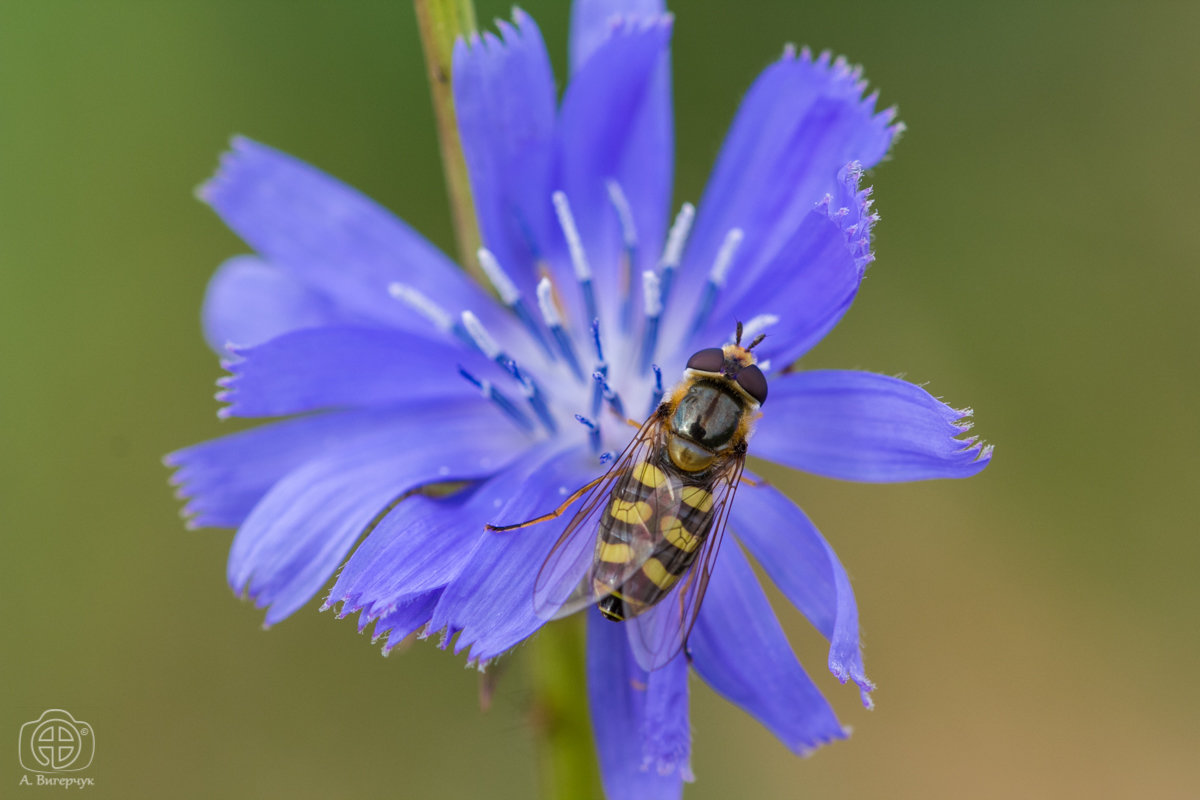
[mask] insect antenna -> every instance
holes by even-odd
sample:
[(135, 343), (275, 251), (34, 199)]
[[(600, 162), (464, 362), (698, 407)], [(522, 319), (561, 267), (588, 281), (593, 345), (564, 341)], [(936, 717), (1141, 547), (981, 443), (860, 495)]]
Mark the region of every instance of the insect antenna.
[(740, 346), (741, 341), (743, 333), (743, 323), (739, 320), (736, 324), (735, 346)]
[(746, 349), (748, 351), (752, 350), (763, 341), (766, 337), (766, 333), (760, 333), (755, 337)]

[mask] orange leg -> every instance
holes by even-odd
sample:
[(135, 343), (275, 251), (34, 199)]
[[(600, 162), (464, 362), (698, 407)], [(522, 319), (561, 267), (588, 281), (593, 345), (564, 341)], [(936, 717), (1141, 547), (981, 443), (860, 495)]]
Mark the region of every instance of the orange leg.
[(602, 475), (583, 486), (571, 495), (556, 509), (552, 512), (521, 523), (499, 526), (488, 524), (484, 526), (488, 530), (498, 532), (511, 531), (554, 519), (562, 515), (570, 506), (576, 502), (589, 490), (597, 485), (606, 476)]

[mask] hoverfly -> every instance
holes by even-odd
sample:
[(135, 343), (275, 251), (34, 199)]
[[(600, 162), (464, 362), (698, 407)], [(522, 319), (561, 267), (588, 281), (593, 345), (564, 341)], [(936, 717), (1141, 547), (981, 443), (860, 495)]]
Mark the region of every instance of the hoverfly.
[(741, 345), (742, 325), (738, 322), (735, 344), (701, 350), (690, 357), (681, 382), (667, 395), (605, 474), (581, 488), (552, 513), (516, 525), (486, 526), (493, 531), (507, 531), (553, 519), (582, 498), (581, 507), (565, 528), (540, 570), (534, 588), (535, 611), (546, 620), (563, 617), (595, 603), (605, 618), (634, 626), (629, 641), (640, 665), (649, 671), (663, 666), (682, 650), (698, 612), (721, 542), (733, 497), (742, 476), (747, 452), (747, 439), (767, 395), (767, 381), (751, 352), (764, 338), (761, 334), (747, 347)]

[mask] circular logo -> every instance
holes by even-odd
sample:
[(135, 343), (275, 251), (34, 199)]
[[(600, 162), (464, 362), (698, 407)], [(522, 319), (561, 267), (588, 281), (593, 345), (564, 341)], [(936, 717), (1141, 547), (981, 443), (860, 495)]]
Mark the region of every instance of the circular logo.
[(69, 769), (79, 757), (83, 749), (81, 739), (86, 733), (86, 729), (81, 731), (72, 724), (62, 719), (50, 719), (44, 721), (34, 729), (32, 737), (32, 751), (35, 759), (43, 766), (56, 771)]

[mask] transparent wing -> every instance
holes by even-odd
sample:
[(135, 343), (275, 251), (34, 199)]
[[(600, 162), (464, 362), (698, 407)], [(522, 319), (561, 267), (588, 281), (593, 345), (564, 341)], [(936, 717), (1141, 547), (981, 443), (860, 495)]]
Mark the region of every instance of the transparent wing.
[(695, 562), (675, 587), (656, 604), (627, 622), (629, 642), (639, 665), (648, 671), (656, 670), (670, 662), (684, 647), (697, 616), (722, 542), (734, 496), (745, 466), (745, 453), (734, 453), (721, 467), (712, 487), (713, 503), (712, 523)]
[(569, 615), (587, 606), (598, 602), (617, 588), (648, 559), (653, 550), (653, 536), (646, 525), (635, 526), (629, 542), (629, 560), (615, 567), (609, 565), (610, 576), (603, 583), (595, 580), (596, 565), (599, 561), (598, 535), (600, 524), (615, 489), (630, 479), (631, 467), (649, 459), (661, 434), (661, 418), (655, 413), (643, 425), (606, 474), (584, 496), (579, 510), (567, 525), (540, 569), (535, 584), (533, 597), (535, 612), (543, 619), (554, 619)]

